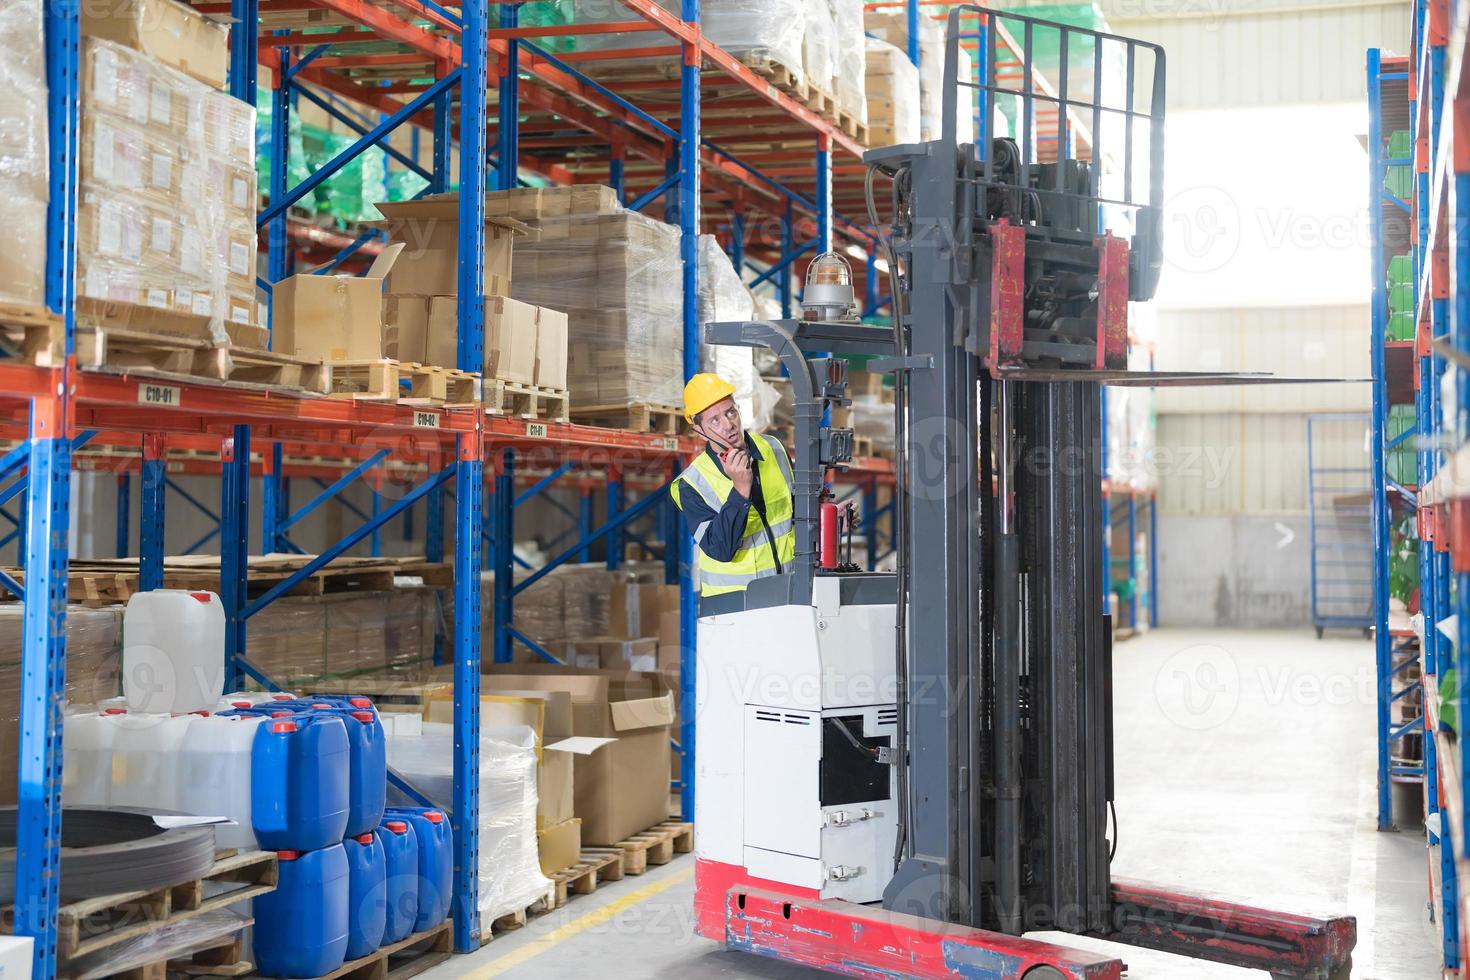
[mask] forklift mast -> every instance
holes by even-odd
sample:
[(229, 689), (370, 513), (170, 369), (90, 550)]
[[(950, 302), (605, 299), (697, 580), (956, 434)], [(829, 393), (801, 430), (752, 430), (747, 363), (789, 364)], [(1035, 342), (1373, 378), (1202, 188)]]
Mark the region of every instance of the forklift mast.
[[(1101, 565), (1104, 522), (1100, 381), (1128, 372), (1128, 302), (1152, 297), (1161, 266), (1164, 56), (1160, 47), (1119, 36), (964, 4), (949, 12), (941, 139), (868, 152), (871, 221), (884, 227), (894, 294), (898, 484), (901, 488), (898, 655), (901, 693), (900, 863), (883, 899), (890, 910), (1016, 935), (1038, 929), (1106, 933), (1110, 922), (1108, 808), (1112, 798), (1110, 631)], [(979, 38), (976, 78), (959, 78), (961, 43)], [(957, 119), (978, 120), (976, 142), (959, 141)], [(877, 214), (879, 177), (890, 179), (889, 214)], [(1123, 66), (1123, 86), (1106, 84), (1105, 64)], [(1055, 120), (1055, 142), (1036, 138), (1043, 118)], [(1045, 66), (1034, 53), (1044, 42), (1057, 56)], [(991, 135), (1003, 117), (1013, 122), (1013, 136)], [(1055, 79), (1054, 91), (1039, 81), (1038, 69)], [(1121, 165), (1121, 174), (1105, 173), (1103, 162)]]

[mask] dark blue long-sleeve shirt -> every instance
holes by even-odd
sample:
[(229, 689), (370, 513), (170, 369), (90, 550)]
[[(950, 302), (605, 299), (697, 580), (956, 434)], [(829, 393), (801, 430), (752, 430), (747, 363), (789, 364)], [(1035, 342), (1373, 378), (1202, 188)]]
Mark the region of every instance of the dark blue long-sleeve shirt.
[[(748, 431), (745, 435), (745, 447), (756, 464), (752, 469), (752, 485), (749, 499), (733, 488), (718, 512), (710, 507), (700, 494), (680, 481), (676, 482), (681, 508), (685, 522), (698, 547), (714, 560), (727, 562), (733, 559), (743, 538), (750, 509), (753, 505), (763, 515), (765, 506), (761, 488), (759, 466), (760, 453)], [(706, 452), (722, 474), (725, 472), (720, 457), (708, 446)]]

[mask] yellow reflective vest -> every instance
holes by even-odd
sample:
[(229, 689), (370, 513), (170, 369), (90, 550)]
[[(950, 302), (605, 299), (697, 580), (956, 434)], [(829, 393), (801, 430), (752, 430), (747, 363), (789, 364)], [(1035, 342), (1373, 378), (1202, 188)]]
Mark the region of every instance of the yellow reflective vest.
[[(696, 531), (697, 563), (700, 594), (706, 596), (744, 590), (753, 579), (774, 575), (789, 568), (795, 553), (794, 513), (791, 464), (785, 449), (777, 440), (762, 434), (746, 432), (747, 444), (756, 447), (757, 468), (764, 506), (763, 516), (754, 505), (749, 509), (741, 542), (731, 561), (716, 561), (699, 548), (700, 531)], [(733, 489), (733, 484), (707, 452), (701, 452), (674, 482), (671, 489), (675, 505), (683, 509), (682, 493), (696, 493), (714, 512), (720, 510)]]

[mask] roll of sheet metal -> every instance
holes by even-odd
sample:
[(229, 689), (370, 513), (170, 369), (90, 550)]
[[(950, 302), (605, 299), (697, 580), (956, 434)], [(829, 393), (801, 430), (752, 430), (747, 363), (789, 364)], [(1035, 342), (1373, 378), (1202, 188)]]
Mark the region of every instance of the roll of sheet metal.
[[(166, 811), (85, 806), (63, 808), (60, 859), (60, 894), (63, 902), (129, 891), (168, 887), (205, 876), (214, 863), (215, 835), (212, 825), (163, 829), (153, 819)], [(0, 902), (13, 902), (17, 807), (0, 807)]]

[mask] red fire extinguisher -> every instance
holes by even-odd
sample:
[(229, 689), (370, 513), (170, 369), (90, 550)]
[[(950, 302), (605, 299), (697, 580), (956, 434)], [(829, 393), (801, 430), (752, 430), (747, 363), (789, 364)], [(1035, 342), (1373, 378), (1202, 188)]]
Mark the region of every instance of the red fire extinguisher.
[(820, 546), (819, 551), (820, 567), (824, 569), (836, 569), (838, 562), (839, 518), (839, 509), (837, 503), (832, 498), (829, 491), (824, 490), (820, 501), (819, 512)]

